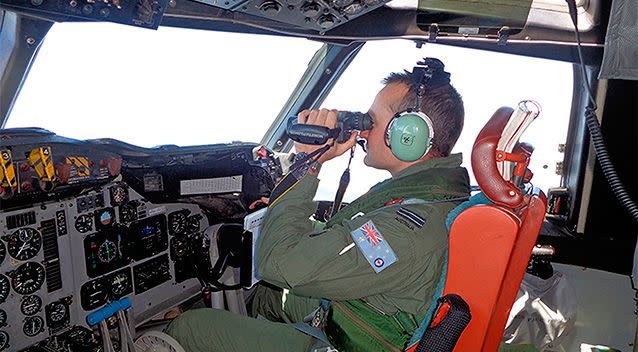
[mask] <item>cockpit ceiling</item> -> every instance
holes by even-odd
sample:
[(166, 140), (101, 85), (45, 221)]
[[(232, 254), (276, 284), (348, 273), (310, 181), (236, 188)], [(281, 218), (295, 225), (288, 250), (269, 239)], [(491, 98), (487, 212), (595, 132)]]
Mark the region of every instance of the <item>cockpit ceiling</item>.
[[(0, 0), (0, 7), (57, 21), (108, 21), (154, 29), (161, 25), (224, 31), (256, 33), (290, 36), (301, 36), (321, 41), (344, 42), (402, 37), (411, 39), (481, 41), (511, 41), (572, 43), (574, 39), (572, 27), (565, 2), (561, 0), (514, 0), (510, 1), (478, 0), (469, 3), (453, 0), (290, 0), (101, 0)], [(601, 16), (603, 4), (595, 0), (589, 1), (577, 0), (580, 26), (583, 33), (582, 40), (585, 45), (602, 45), (604, 38), (605, 16)]]

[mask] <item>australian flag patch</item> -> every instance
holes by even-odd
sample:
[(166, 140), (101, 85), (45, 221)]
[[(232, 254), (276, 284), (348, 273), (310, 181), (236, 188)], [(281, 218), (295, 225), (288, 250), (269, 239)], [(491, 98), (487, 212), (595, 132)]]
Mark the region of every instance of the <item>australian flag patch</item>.
[(377, 274), (398, 260), (395, 254), (390, 246), (371, 220), (369, 220), (360, 227), (351, 232), (351, 235), (362, 253), (366, 258)]

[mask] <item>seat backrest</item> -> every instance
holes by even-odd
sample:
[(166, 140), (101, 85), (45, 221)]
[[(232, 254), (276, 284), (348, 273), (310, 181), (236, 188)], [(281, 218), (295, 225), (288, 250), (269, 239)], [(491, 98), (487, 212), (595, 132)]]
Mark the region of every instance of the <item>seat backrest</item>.
[[(524, 163), (523, 175), (529, 161), (529, 150), (519, 150), (519, 154), (498, 150), (499, 141), (513, 112), (512, 108), (499, 108), (480, 133), (473, 148), (472, 165), (477, 181), (483, 192), (494, 204), (475, 205), (461, 212), (454, 221), (450, 230), (448, 270), (443, 294), (458, 294), (469, 304), (472, 319), (461, 335), (453, 351), (466, 352), (476, 351), (493, 352), (497, 350), (513, 303), (529, 260), (544, 217), (546, 200), (543, 192), (537, 191), (530, 194), (523, 194), (520, 188), (510, 180), (504, 180), (502, 173), (502, 163), (505, 155)], [(501, 160), (500, 170), (496, 165)]]

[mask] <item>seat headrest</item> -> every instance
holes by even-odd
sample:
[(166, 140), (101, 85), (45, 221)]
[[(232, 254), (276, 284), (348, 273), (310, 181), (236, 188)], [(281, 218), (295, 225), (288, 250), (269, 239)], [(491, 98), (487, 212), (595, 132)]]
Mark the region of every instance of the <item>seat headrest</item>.
[(512, 181), (512, 176), (510, 168), (512, 164), (508, 161), (504, 161), (504, 154), (516, 153), (529, 157), (534, 147), (527, 145), (517, 145), (519, 137), (540, 112), (540, 107), (533, 101), (524, 101), (519, 104), (517, 111), (509, 107), (502, 107), (498, 109), (480, 132), (473, 147), (471, 161), (476, 180), (481, 189), (490, 200), (499, 205), (511, 208), (515, 208), (521, 205), (523, 201), (523, 195), (520, 189)]

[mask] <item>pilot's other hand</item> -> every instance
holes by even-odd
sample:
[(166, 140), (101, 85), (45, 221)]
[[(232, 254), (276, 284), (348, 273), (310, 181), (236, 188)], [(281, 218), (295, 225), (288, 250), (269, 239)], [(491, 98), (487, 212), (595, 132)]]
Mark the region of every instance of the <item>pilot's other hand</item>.
[[(337, 110), (319, 109), (321, 110), (314, 109), (316, 110), (304, 110), (299, 113), (298, 118), (299, 123), (322, 126), (335, 129), (338, 112)], [(356, 132), (353, 132), (350, 138), (347, 142), (341, 144), (337, 143), (333, 146), (317, 160), (320, 164), (337, 157), (343, 154), (352, 148), (356, 143)], [(295, 143), (295, 148), (297, 152), (303, 152), (309, 154), (323, 146)], [(332, 143), (332, 139), (330, 139), (327, 144)]]

